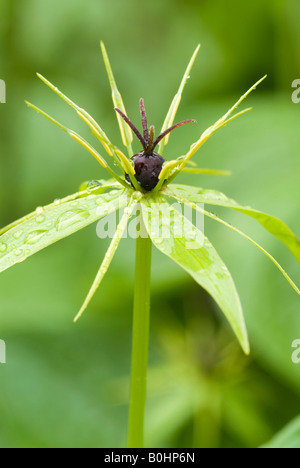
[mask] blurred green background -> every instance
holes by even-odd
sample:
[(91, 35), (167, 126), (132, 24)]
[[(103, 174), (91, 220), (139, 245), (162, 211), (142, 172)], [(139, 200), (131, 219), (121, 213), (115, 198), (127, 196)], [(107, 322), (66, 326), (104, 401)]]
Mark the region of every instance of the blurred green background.
[[(300, 106), (291, 102), (292, 81), (300, 77), (300, 31), (298, 22), (300, 7), (298, 0), (273, 0), (242, 2), (235, 0), (154, 0), (150, 2), (111, 0), (51, 0), (0, 0), (0, 77), (7, 83), (7, 104), (0, 104), (0, 222), (2, 226), (42, 205), (76, 191), (82, 181), (106, 176), (98, 163), (70, 138), (25, 106), (24, 99), (28, 99), (86, 137), (90, 134), (68, 107), (36, 78), (35, 72), (41, 72), (97, 119), (113, 141), (121, 144), (104, 67), (100, 54), (99, 40), (104, 39), (129, 116), (138, 121), (138, 98), (144, 97), (150, 123), (160, 127), (192, 52), (199, 41), (202, 45), (176, 119), (196, 118), (199, 124), (178, 130), (171, 138), (165, 154), (168, 159), (183, 154), (204, 129), (216, 121), (241, 94), (267, 72), (268, 78), (246, 102), (255, 109), (214, 136), (197, 155), (199, 166), (233, 170), (232, 177), (181, 176), (182, 182), (221, 190), (237, 200), (281, 217), (296, 233), (300, 234), (299, 201), (300, 188), (299, 119)], [(150, 447), (255, 447), (264, 443), (300, 413), (300, 365), (291, 363), (292, 341), (300, 338), (300, 299), (272, 264), (250, 244), (222, 226), (206, 221), (206, 232), (232, 273), (242, 300), (252, 348), (251, 357), (244, 357), (228, 325), (215, 304), (186, 274), (158, 252), (154, 252), (150, 354), (146, 427), (146, 445)], [(131, 318), (135, 248), (133, 240), (123, 240), (102, 286), (82, 319), (75, 326), (72, 321), (90, 286), (109, 241), (97, 239), (94, 225), (49, 248), (0, 275), (0, 337), (7, 343), (7, 364), (0, 364), (0, 447), (116, 447), (125, 445), (130, 363)], [(273, 253), (299, 284), (299, 267), (289, 252), (257, 225), (240, 214), (219, 210), (225, 219), (246, 230)], [(299, 435), (294, 443), (300, 447)]]

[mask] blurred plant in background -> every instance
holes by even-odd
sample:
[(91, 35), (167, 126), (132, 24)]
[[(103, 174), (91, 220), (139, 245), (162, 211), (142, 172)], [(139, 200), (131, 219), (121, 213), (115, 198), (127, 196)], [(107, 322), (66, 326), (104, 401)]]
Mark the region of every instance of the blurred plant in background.
[[(222, 179), (194, 176), (194, 185), (217, 188), (240, 200), (280, 216), (296, 233), (300, 231), (300, 220), (296, 215), (299, 196), (299, 109), (291, 100), (291, 83), (300, 73), (297, 51), (300, 35), (296, 19), (299, 6), (296, 1), (254, 1), (246, 15), (243, 5), (235, 0), (221, 2), (169, 0), (141, 6), (136, 0), (105, 2), (76, 0), (49, 4), (37, 0), (21, 3), (14, 0), (1, 0), (0, 36), (0, 77), (7, 83), (7, 104), (0, 105), (0, 217), (2, 226), (35, 208), (35, 199), (44, 205), (77, 189), (80, 181), (104, 177), (100, 166), (60, 133), (53, 139), (53, 129), (28, 111), (23, 101), (25, 96), (35, 102), (43, 102), (49, 111), (82, 132), (70, 111), (50, 96), (47, 104), (43, 88), (34, 77), (38, 69), (55, 82), (63, 80), (65, 88), (105, 124), (110, 138), (119, 138), (104, 71), (99, 60), (98, 41), (101, 37), (109, 43), (120, 88), (127, 90), (127, 103), (136, 103), (141, 94), (151, 105), (151, 119), (158, 127), (178, 84), (178, 69), (184, 69), (187, 54), (197, 42), (202, 42), (202, 55), (193, 72), (193, 86), (188, 86), (178, 117), (182, 120), (197, 112), (199, 127), (204, 128), (227, 109), (235, 95), (264, 72), (269, 74), (268, 89), (264, 96), (252, 98), (257, 111), (238, 122), (229, 139), (224, 131), (202, 149), (202, 166), (232, 169), (232, 177)], [(215, 305), (178, 268), (170, 268), (170, 261), (158, 254), (154, 261), (153, 307), (150, 362), (147, 445), (156, 446), (212, 446), (259, 446), (299, 413), (300, 368), (291, 361), (291, 343), (300, 336), (299, 299), (262, 255), (253, 255), (251, 246), (220, 227), (207, 223), (206, 228), (212, 241), (220, 246), (220, 254), (232, 272), (242, 299), (253, 350), (252, 360), (246, 362)], [(103, 257), (108, 242), (98, 240), (92, 226), (2, 275), (0, 285), (0, 337), (7, 342), (7, 365), (1, 365), (0, 446), (93, 446), (114, 447), (124, 443), (127, 411), (130, 344), (130, 317), (133, 276), (130, 267), (134, 243), (128, 239), (121, 246), (102, 289), (79, 327), (72, 324), (74, 312), (90, 282), (92, 265)], [(297, 262), (275, 241), (272, 252), (297, 279)], [(181, 139), (176, 139), (176, 155), (198, 136), (196, 129), (189, 128)], [(145, 44), (144, 29), (151, 30), (151, 43)], [(243, 249), (244, 269), (240, 269), (240, 256), (234, 252)], [(228, 222), (235, 223), (236, 213), (226, 213)], [(136, 119), (137, 110), (134, 105), (128, 112)], [(244, 226), (251, 235), (251, 225), (244, 219)], [(264, 245), (265, 235), (262, 230), (260, 242)], [(159, 67), (148, 67), (155, 60)], [(47, 279), (42, 273), (46, 265)]]

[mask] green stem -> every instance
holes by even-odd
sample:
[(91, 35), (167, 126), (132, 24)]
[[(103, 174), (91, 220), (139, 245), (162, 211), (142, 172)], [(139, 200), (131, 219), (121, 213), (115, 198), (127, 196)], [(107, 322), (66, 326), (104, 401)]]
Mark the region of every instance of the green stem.
[(133, 327), (132, 346), (131, 379), (129, 417), (128, 442), (128, 448), (143, 448), (144, 419), (146, 396), (146, 389), (148, 358), (149, 332), (150, 304), (151, 257), (152, 243), (146, 232), (144, 224), (140, 229), (144, 236), (136, 238), (136, 271), (134, 301)]

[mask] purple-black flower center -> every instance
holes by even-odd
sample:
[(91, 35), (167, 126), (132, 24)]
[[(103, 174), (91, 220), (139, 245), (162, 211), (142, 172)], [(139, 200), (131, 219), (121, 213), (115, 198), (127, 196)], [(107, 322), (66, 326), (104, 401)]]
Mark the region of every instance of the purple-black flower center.
[[(154, 140), (155, 130), (153, 124), (149, 129), (144, 104), (143, 99), (140, 99), (140, 107), (143, 131), (143, 137), (141, 134), (131, 121), (120, 109), (116, 108), (115, 109), (122, 117), (135, 134), (140, 141), (144, 150), (136, 154), (132, 158), (134, 163), (135, 173), (135, 177), (142, 188), (146, 191), (151, 191), (155, 188), (159, 181), (159, 176), (161, 172), (165, 159), (160, 155), (154, 151), (155, 148), (162, 139), (169, 133), (176, 128), (190, 122), (195, 122), (195, 120), (188, 120), (182, 121), (172, 126), (163, 132)], [(129, 175), (125, 173), (125, 177), (128, 182), (132, 184)]]

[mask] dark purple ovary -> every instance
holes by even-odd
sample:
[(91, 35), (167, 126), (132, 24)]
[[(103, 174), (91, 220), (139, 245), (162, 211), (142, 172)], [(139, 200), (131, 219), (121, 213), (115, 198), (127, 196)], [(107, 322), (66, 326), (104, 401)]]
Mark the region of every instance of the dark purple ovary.
[[(146, 191), (151, 191), (155, 188), (159, 181), (159, 176), (161, 172), (163, 164), (165, 161), (165, 159), (157, 153), (153, 152), (152, 154), (148, 156), (143, 151), (133, 155), (132, 159), (134, 162), (135, 173), (135, 177), (138, 182), (142, 188)], [(130, 177), (126, 173), (126, 180), (130, 183)]]

